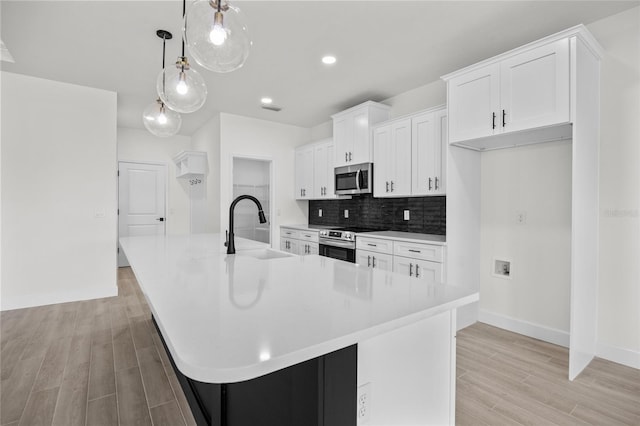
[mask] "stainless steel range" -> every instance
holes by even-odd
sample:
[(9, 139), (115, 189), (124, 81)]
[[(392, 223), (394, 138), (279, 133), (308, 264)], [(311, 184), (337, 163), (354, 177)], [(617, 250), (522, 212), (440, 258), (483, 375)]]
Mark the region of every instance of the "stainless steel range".
[(373, 229), (367, 228), (348, 227), (350, 228), (328, 229), (319, 230), (319, 255), (329, 257), (353, 263), (355, 263), (356, 239), (356, 233), (373, 231)]

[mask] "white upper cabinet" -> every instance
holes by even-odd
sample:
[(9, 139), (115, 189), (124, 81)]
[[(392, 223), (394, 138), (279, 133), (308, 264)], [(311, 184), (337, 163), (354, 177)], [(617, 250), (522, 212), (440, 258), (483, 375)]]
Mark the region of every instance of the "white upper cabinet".
[[(458, 72), (448, 80), (449, 120), (449, 142), (453, 144), (466, 145), (460, 142), (516, 132), (568, 123), (570, 119), (570, 95), (569, 40), (565, 38), (505, 55), (490, 63)], [(562, 138), (562, 133), (555, 138)], [(516, 141), (512, 145), (521, 143)]]
[(328, 140), (314, 145), (313, 178), (314, 183), (313, 184), (313, 198), (316, 199), (335, 198), (334, 189), (334, 152), (333, 154), (334, 146), (332, 140)]
[(569, 43), (568, 39), (563, 39), (517, 55), (500, 62), (501, 97), (501, 117), (502, 131), (516, 131), (568, 122), (570, 118)]
[(309, 199), (313, 198), (313, 184), (314, 150), (313, 146), (306, 146), (297, 148), (295, 152), (295, 199)]
[(330, 138), (326, 140), (301, 146), (295, 149), (295, 198), (299, 200), (316, 199), (325, 199), (336, 198), (334, 191), (334, 165), (333, 167), (334, 156), (333, 152), (334, 148), (333, 142)]
[(374, 197), (397, 197), (435, 195), (445, 195), (445, 171), (446, 163), (445, 159), (447, 135), (447, 121), (446, 109), (439, 107), (438, 109), (421, 112), (404, 118), (382, 123), (374, 127), (373, 132), (374, 166)]
[(375, 128), (373, 137), (374, 141), (374, 197), (398, 197), (411, 195), (411, 154), (412, 147), (411, 118), (395, 121), (387, 125)]
[(389, 107), (385, 105), (369, 101), (362, 104), (341, 112), (332, 116), (333, 122), (333, 131), (335, 167), (353, 164), (372, 162), (372, 148), (371, 125), (387, 120), (389, 115)]
[(478, 138), (493, 135), (497, 127), (498, 121), (497, 115), (499, 108), (499, 64), (494, 64), (470, 72), (453, 79), (449, 83), (449, 119), (450, 127), (449, 142), (451, 143), (463, 140)]
[(442, 195), (446, 193), (445, 187), (446, 165), (445, 161), (447, 137), (447, 114), (445, 108), (436, 111), (419, 114), (411, 119), (412, 127), (412, 195)]

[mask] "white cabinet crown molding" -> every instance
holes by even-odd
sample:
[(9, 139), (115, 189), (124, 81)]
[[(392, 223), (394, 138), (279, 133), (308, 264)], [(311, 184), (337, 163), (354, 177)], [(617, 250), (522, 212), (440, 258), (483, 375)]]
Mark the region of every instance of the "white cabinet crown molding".
[(497, 63), (512, 56), (553, 42), (559, 40), (575, 36), (582, 40), (591, 53), (599, 59), (603, 58), (604, 50), (595, 38), (583, 24), (580, 24), (575, 26), (521, 46), (463, 68), (442, 76), (440, 78), (446, 82), (458, 76), (466, 74), (470, 71)]

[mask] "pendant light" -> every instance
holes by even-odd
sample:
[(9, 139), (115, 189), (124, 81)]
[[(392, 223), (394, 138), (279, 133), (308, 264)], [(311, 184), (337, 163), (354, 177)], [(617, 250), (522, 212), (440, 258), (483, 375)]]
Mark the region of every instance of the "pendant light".
[[(196, 70), (191, 68), (185, 53), (185, 43), (183, 39), (182, 44), (182, 54), (178, 58), (175, 65), (170, 65), (162, 70), (157, 79), (157, 91), (160, 98), (170, 109), (182, 113), (191, 113), (196, 111), (202, 107), (206, 100), (207, 96), (207, 88), (203, 78)], [(185, 0), (183, 0), (183, 19), (185, 14)]]
[[(166, 107), (166, 106), (159, 97), (157, 100), (147, 106), (143, 112), (143, 121), (144, 125), (149, 132), (160, 137), (168, 137), (176, 134), (180, 129), (182, 122), (180, 114)], [(155, 33), (163, 39), (163, 58), (162, 62), (163, 69), (165, 64), (165, 46), (166, 40), (172, 38), (172, 34), (164, 30), (159, 30)]]
[(252, 44), (248, 30), (244, 20), (244, 16), (238, 7), (232, 5), (226, 0), (197, 0), (190, 7), (185, 17), (183, 30), (184, 38), (192, 58), (203, 67), (214, 72), (224, 73), (233, 71), (243, 66), (248, 56)]

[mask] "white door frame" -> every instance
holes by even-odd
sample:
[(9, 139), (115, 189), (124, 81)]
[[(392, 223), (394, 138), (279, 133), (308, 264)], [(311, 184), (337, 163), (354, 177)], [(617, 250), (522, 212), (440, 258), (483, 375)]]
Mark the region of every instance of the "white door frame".
[(117, 250), (119, 256), (120, 244), (119, 245), (120, 232), (120, 169), (121, 164), (147, 165), (162, 166), (165, 172), (165, 186), (164, 184), (165, 192), (165, 199), (164, 212), (165, 222), (164, 233), (167, 233), (167, 218), (169, 199), (168, 186), (169, 188), (169, 181), (168, 164), (165, 162), (143, 161), (125, 160), (118, 160), (117, 164), (118, 168), (116, 187), (117, 193), (117, 231), (118, 237)]
[[(233, 200), (233, 192), (234, 158), (253, 160), (269, 162), (269, 240), (269, 244), (273, 247), (277, 248), (280, 246), (275, 245), (273, 237), (274, 227), (274, 212), (275, 190), (273, 182), (274, 182), (274, 161), (273, 157), (251, 155), (236, 153), (230, 153), (231, 158), (229, 172), (229, 185), (228, 189), (229, 199), (229, 205)], [(221, 209), (226, 207), (221, 205)]]

